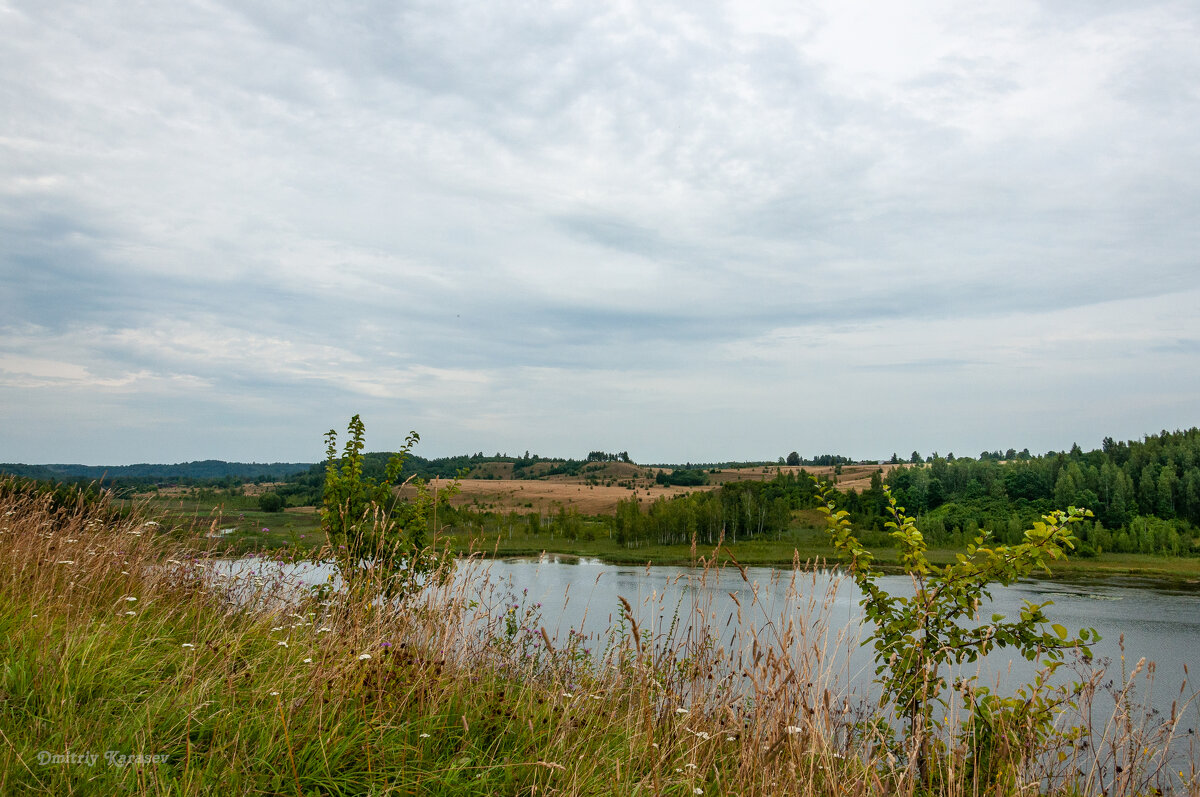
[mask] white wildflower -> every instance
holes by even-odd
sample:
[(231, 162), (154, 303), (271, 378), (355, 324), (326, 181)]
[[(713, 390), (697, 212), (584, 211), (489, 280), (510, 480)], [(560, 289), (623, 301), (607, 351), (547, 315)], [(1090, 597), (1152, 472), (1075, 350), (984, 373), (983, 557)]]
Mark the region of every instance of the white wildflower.
[(800, 733), (802, 729), (798, 726), (790, 725), (785, 729), (788, 734), (795, 734)]
[(182, 643), (181, 647), (190, 649), (195, 647), (196, 646), (192, 643)]
[(288, 647), (288, 643), (285, 641), (280, 641), (276, 645), (279, 646)]
[(370, 654), (366, 653), (363, 653), (358, 656), (359, 661), (360, 660), (368, 660), (372, 658)]
[(132, 596), (128, 596), (123, 599), (128, 602), (135, 602), (139, 599), (137, 598)]
[(675, 710), (677, 714), (688, 714), (689, 712), (687, 709), (683, 708), (678, 708)]

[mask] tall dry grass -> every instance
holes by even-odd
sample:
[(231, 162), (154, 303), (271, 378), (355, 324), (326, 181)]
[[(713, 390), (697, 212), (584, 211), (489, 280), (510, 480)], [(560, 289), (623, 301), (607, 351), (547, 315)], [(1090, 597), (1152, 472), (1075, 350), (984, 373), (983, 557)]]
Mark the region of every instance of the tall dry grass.
[[(515, 601), (478, 566), (391, 604), (338, 591), (321, 594), (295, 584), (285, 561), (273, 561), (250, 577), (237, 578), (204, 547), (202, 530), (168, 530), (142, 514), (116, 515), (103, 502), (62, 505), (2, 482), (0, 508), (0, 794), (590, 794), (901, 795), (1198, 793), (1195, 751), (1184, 743), (1197, 711), (1184, 694), (1169, 718), (1145, 709), (1152, 665), (1089, 678), (1076, 719), (1063, 715), (1061, 727), (1082, 726), (1076, 738), (1027, 739), (1017, 727), (989, 757), (997, 771), (982, 770), (977, 747), (950, 739), (932, 783), (920, 783), (903, 750), (864, 730), (880, 711), (846, 692), (845, 631), (831, 621), (831, 589), (796, 562), (785, 605), (774, 605), (750, 588), (730, 617), (717, 617), (699, 588), (687, 602), (644, 606), (625, 601), (606, 640), (549, 633), (538, 610)], [(1092, 710), (1106, 693), (1117, 708), (1100, 718)], [(715, 570), (702, 567), (691, 579), (715, 579)]]

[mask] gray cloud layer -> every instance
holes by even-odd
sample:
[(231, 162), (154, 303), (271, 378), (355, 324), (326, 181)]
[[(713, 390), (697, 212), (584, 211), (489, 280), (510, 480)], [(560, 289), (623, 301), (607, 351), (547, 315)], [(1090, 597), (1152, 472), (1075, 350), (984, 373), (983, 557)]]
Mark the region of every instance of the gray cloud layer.
[(923, 449), (1054, 448), (1194, 424), (1200, 416), (1200, 138), (1200, 12), (1186, 3), (921, 4), (888, 10), (866, 3), (516, 4), (359, 2), (307, 7), (275, 2), (81, 5), (0, 0), (0, 460), (120, 462), (201, 458), (319, 459), (322, 431), (362, 411), (373, 448), (398, 444), (409, 427), (423, 431), (426, 455), (484, 449), (572, 454), (603, 447), (651, 460), (773, 457), (792, 449), (872, 456)]

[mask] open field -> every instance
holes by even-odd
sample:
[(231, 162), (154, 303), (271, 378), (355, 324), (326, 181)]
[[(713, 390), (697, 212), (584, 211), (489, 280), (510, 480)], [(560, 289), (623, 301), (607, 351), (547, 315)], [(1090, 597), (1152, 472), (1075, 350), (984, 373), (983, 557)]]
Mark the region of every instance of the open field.
[[(489, 478), (467, 478), (460, 481), (460, 492), (451, 501), (452, 505), (506, 512), (553, 512), (562, 507), (574, 507), (583, 515), (610, 515), (615, 513), (618, 502), (635, 496), (644, 502), (693, 492), (719, 489), (722, 484), (739, 481), (768, 481), (780, 473), (798, 473), (802, 468), (776, 465), (752, 468), (722, 469), (708, 475), (710, 484), (695, 487), (665, 486), (654, 483), (655, 469), (618, 463), (596, 463), (593, 470), (586, 470), (576, 476), (549, 476), (537, 479), (510, 479), (502, 476), (512, 471), (511, 463), (491, 463), (491, 467), (481, 469), (480, 474)], [(844, 466), (838, 481), (839, 488), (860, 490), (869, 486), (871, 475), (881, 468), (885, 473), (895, 465)], [(807, 472), (826, 478), (833, 476), (833, 468), (806, 467)], [(450, 480), (433, 480), (432, 489), (444, 489)], [(410, 486), (400, 492), (410, 496), (415, 492)]]

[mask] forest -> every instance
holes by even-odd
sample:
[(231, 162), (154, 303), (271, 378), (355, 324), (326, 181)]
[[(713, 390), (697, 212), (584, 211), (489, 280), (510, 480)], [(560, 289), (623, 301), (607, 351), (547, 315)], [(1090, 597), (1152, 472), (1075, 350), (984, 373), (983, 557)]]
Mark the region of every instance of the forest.
[[(1179, 555), (1200, 553), (1200, 428), (1146, 436), (1142, 441), (1116, 442), (1107, 437), (1100, 449), (1084, 453), (1077, 444), (1070, 451), (1031, 456), (1026, 451), (1004, 460), (996, 451), (973, 458), (931, 456), (926, 460), (874, 474), (869, 489), (844, 492), (839, 502), (847, 508), (871, 545), (888, 545), (885, 484), (917, 522), (919, 530), (933, 546), (963, 547), (982, 532), (998, 543), (1017, 543), (1029, 525), (1050, 511), (1075, 506), (1092, 510), (1094, 519), (1076, 525), (1080, 556), (1093, 556), (1104, 552)], [(686, 544), (692, 540), (713, 545), (724, 531), (727, 542), (765, 536), (778, 537), (789, 528), (792, 512), (816, 506), (815, 486), (805, 473), (780, 472), (768, 481), (727, 482), (718, 489), (642, 502), (635, 496), (620, 502), (613, 523), (613, 538), (627, 546)]]
[(918, 518), (919, 529), (932, 542), (942, 544), (963, 543), (984, 530), (999, 542), (1015, 542), (1028, 524), (1047, 511), (1075, 506), (1091, 509), (1094, 521), (1080, 525), (1076, 532), (1082, 543), (1078, 552), (1085, 556), (1105, 552), (1173, 555), (1196, 552), (1200, 520), (1200, 428), (1162, 432), (1139, 441), (1118, 442), (1106, 437), (1100, 449), (1084, 453), (1077, 444), (1067, 452), (1052, 452), (1039, 457), (1020, 457), (1009, 462), (987, 454), (976, 459), (933, 456), (923, 465), (893, 469), (869, 489), (846, 497), (848, 506), (864, 527), (881, 528), (884, 521), (882, 484), (886, 483), (906, 509)]
[[(866, 490), (844, 490), (841, 501), (871, 545), (887, 545), (885, 485), (912, 516), (931, 545), (952, 548), (964, 546), (982, 532), (998, 543), (1016, 543), (1028, 526), (1049, 511), (1075, 506), (1090, 509), (1095, 518), (1074, 528), (1080, 543), (1077, 554), (1134, 553), (1173, 556), (1200, 553), (1200, 428), (1146, 435), (1142, 440), (1118, 442), (1106, 437), (1099, 449), (1085, 452), (1076, 444), (1068, 451), (1031, 455), (1028, 450), (984, 451), (977, 457), (893, 455), (886, 475), (881, 467)], [(574, 508), (520, 522), (531, 531), (545, 530), (568, 537), (601, 533), (630, 548), (691, 543), (714, 544), (722, 536), (729, 542), (754, 538), (779, 539), (792, 525), (795, 512), (816, 506), (814, 486), (805, 473), (780, 468), (770, 480), (729, 482), (717, 488), (649, 500), (633, 496), (620, 502), (614, 516), (585, 519)], [(325, 477), (325, 463), (232, 463), (209, 460), (175, 465), (87, 466), (61, 465), (0, 465), (0, 471), (50, 484), (97, 483), (120, 494), (151, 490), (162, 485), (192, 486), (229, 492), (246, 482), (274, 482), (269, 498), (281, 508), (319, 504)], [(610, 453), (597, 450), (580, 459), (548, 459), (526, 452), (520, 456), (472, 454), (432, 459), (409, 456), (404, 473), (425, 479), (461, 477), (485, 462), (511, 462), (515, 479), (578, 475), (589, 463), (632, 462), (627, 452)], [(653, 480), (660, 485), (703, 486), (711, 465), (659, 466)], [(793, 452), (785, 461), (835, 467), (834, 476), (850, 458), (834, 455), (804, 458)], [(374, 452), (364, 455), (364, 474), (380, 478), (390, 453)], [(451, 522), (469, 523), (469, 509), (447, 515)]]

